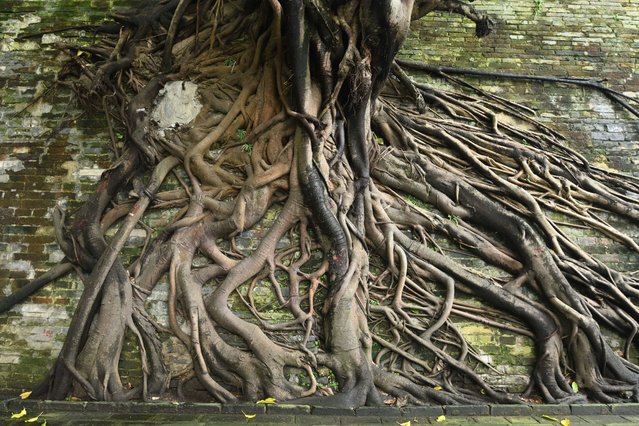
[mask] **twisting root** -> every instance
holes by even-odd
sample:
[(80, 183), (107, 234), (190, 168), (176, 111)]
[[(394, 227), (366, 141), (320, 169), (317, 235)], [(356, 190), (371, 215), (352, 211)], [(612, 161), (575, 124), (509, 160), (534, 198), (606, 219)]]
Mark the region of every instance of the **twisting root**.
[[(529, 109), (439, 73), (459, 91), (445, 91), (414, 83), (393, 60), (406, 35), (411, 17), (439, 9), (456, 11), (477, 22), (478, 35), (487, 35), (494, 22), (462, 1), (356, 0), (337, 2), (290, 0), (187, 1), (172, 0), (114, 17), (122, 24), (118, 35), (91, 50), (95, 56), (73, 56), (80, 78), (73, 83), (85, 104), (94, 104), (127, 128), (127, 144), (83, 208), (67, 218), (61, 210), (55, 212), (56, 231), (66, 261), (1, 306), (4, 311), (23, 296), (75, 267), (86, 285), (58, 361), (39, 391), (44, 397), (62, 399), (69, 394), (107, 400), (166, 395), (171, 378), (196, 379), (213, 400), (225, 402), (269, 397), (351, 407), (389, 403), (435, 403), (520, 402), (525, 398), (559, 402), (637, 398), (639, 368), (626, 357), (637, 341), (639, 278), (611, 268), (578, 246), (566, 231), (569, 226), (589, 229), (639, 254), (638, 242), (613, 225), (619, 217), (635, 226), (639, 217), (638, 180), (596, 169), (562, 143), (560, 135), (531, 118)], [(489, 379), (490, 366), (465, 339), (459, 321), (473, 321), (533, 340), (536, 358), (527, 390), (509, 393)], [(166, 84), (196, 82), (203, 107), (193, 121), (180, 127), (160, 128), (152, 114)], [(118, 361), (127, 330), (134, 334), (140, 349), (142, 371), (138, 386), (128, 390), (119, 376)], [(167, 319), (164, 324), (145, 310), (147, 299), (168, 274)], [(165, 357), (166, 334), (182, 344), (191, 357), (190, 368), (176, 372)], [(141, 221), (148, 237), (140, 256), (129, 260), (122, 250), (131, 232)], [(602, 325), (627, 337), (623, 357), (605, 342)], [(459, 261), (460, 255), (497, 272), (488, 277)], [(151, 228), (149, 218), (166, 220), (162, 227)], [(574, 395), (570, 381), (577, 382), (581, 392)], [(252, 245), (238, 244), (250, 234)], [(114, 238), (104, 237), (114, 227)]]

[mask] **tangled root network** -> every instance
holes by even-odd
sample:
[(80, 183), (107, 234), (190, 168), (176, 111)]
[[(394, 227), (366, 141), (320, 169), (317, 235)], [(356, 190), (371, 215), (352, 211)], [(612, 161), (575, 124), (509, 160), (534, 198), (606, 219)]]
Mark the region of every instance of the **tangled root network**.
[[(154, 0), (132, 12), (113, 15), (117, 24), (98, 28), (102, 41), (91, 47), (62, 46), (73, 54), (60, 83), (73, 87), (82, 103), (102, 109), (112, 125), (114, 163), (102, 176), (92, 196), (73, 214), (57, 210), (53, 218), (65, 260), (34, 283), (42, 285), (74, 269), (85, 284), (62, 351), (39, 391), (44, 398), (63, 399), (69, 396), (101, 400), (161, 397), (174, 390), (186, 398), (182, 384), (194, 377), (212, 401), (228, 402), (271, 398), (348, 407), (381, 404), (425, 404), (608, 401), (639, 399), (639, 367), (629, 360), (630, 349), (637, 343), (639, 279), (630, 273), (614, 270), (579, 247), (565, 231), (572, 227), (590, 229), (638, 254), (638, 243), (621, 231), (639, 224), (639, 180), (596, 168), (566, 146), (560, 134), (534, 120), (529, 109), (442, 74), (451, 91), (416, 83), (405, 72), (419, 73), (419, 65), (394, 62), (413, 20), (436, 9), (454, 10), (477, 22), (477, 36), (489, 34), (494, 22), (462, 1), (362, 0)], [(471, 321), (533, 341), (535, 361), (525, 390), (514, 394), (486, 381), (486, 362), (461, 334), (458, 321)], [(141, 358), (140, 381), (135, 387), (126, 386), (117, 367), (126, 334), (135, 338)], [(198, 109), (179, 126), (162, 124), (160, 104), (190, 90)], [(148, 299), (160, 282), (169, 282), (165, 324), (147, 313)], [(169, 338), (181, 343), (192, 360), (185, 372), (171, 367), (162, 344)], [(133, 259), (121, 252), (132, 230), (144, 224), (148, 237), (143, 249)], [(625, 350), (613, 350), (602, 336), (602, 326), (627, 338)], [(239, 248), (237, 237), (254, 228), (252, 245)], [(148, 217), (169, 217), (162, 227), (148, 227)], [(115, 135), (118, 128), (125, 134), (123, 146)], [(265, 304), (256, 294), (270, 296)], [(331, 383), (319, 381), (320, 371)], [(177, 107), (188, 116), (188, 105)]]

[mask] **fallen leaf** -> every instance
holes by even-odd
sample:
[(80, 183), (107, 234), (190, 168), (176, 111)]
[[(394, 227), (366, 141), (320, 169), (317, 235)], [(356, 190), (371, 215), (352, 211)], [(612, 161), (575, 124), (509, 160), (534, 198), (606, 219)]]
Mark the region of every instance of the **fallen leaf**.
[(562, 419), (560, 422), (561, 426), (569, 426), (570, 424), (570, 420), (568, 419)]
[(571, 387), (573, 391), (573, 393), (578, 393), (579, 389), (579, 387), (576, 381), (574, 381), (571, 383)]
[(32, 423), (38, 421), (40, 417), (43, 413), (42, 412), (35, 417), (25, 420), (25, 423)]
[(276, 399), (271, 397), (265, 399), (257, 401), (256, 404), (262, 404), (267, 405), (272, 404), (276, 404)]
[(399, 426), (411, 426), (411, 421), (406, 421), (408, 422), (400, 423)]
[(247, 414), (242, 411), (243, 415), (248, 419), (252, 419), (256, 417), (256, 414)]
[(433, 389), (437, 391), (441, 391), (442, 389), (442, 387), (440, 386), (435, 386)]
[(446, 421), (446, 417), (443, 415), (439, 416), (436, 420), (436, 422), (441, 423)]
[(18, 419), (23, 417), (26, 416), (27, 412), (26, 409), (23, 408), (19, 413), (14, 413), (11, 415), (11, 419)]
[(546, 415), (542, 415), (541, 417), (548, 420), (556, 422), (560, 422), (559, 421), (557, 418)]
[(23, 400), (28, 398), (32, 393), (32, 391), (27, 391), (22, 393), (18, 396)]

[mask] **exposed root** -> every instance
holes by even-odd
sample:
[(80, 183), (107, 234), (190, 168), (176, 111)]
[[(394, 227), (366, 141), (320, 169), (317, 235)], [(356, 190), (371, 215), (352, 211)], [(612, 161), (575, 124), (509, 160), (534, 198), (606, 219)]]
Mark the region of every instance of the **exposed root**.
[[(163, 334), (175, 337), (191, 355), (192, 367), (173, 376), (185, 380), (194, 376), (213, 400), (227, 402), (268, 397), (350, 407), (398, 402), (451, 404), (487, 402), (517, 403), (530, 396), (550, 402), (603, 401), (637, 398), (639, 368), (627, 358), (639, 329), (639, 278), (611, 268), (580, 248), (565, 232), (566, 225), (585, 227), (639, 254), (639, 244), (606, 218), (620, 218), (636, 225), (639, 215), (639, 181), (598, 170), (564, 145), (558, 133), (534, 121), (525, 107), (483, 92), (455, 78), (457, 94), (413, 83), (393, 60), (406, 35), (411, 18), (435, 10), (451, 10), (475, 20), (479, 37), (488, 34), (494, 22), (462, 1), (403, 1), (204, 1), (172, 0), (114, 17), (123, 27), (109, 43), (94, 47), (96, 56), (73, 56), (80, 76), (73, 84), (84, 102), (96, 105), (127, 128), (127, 146), (102, 177), (92, 198), (68, 219), (60, 209), (54, 215), (58, 239), (66, 261), (0, 304), (0, 312), (75, 267), (86, 284), (61, 354), (39, 392), (42, 397), (62, 399), (72, 394), (105, 401), (165, 395), (173, 377), (162, 349)], [(482, 372), (490, 368), (455, 325), (463, 318), (533, 339), (536, 359), (527, 391), (512, 394), (492, 385)], [(159, 129), (151, 114), (165, 83), (186, 80), (198, 82), (203, 108), (193, 122), (180, 128)], [(140, 349), (142, 377), (132, 390), (122, 383), (118, 363), (127, 330), (134, 336)], [(161, 230), (144, 225), (149, 236), (140, 255), (130, 260), (121, 252), (132, 230), (159, 210), (169, 218)], [(168, 279), (167, 324), (161, 325), (144, 308), (148, 298), (165, 275)], [(447, 255), (453, 249), (500, 272), (488, 278)], [(628, 337), (623, 356), (611, 349), (602, 335), (602, 325)], [(252, 247), (237, 245), (239, 235), (258, 226)], [(330, 388), (318, 380), (319, 371), (331, 379)], [(576, 381), (583, 393), (575, 395), (570, 382)], [(463, 301), (466, 296), (481, 302), (481, 307)], [(260, 292), (272, 295), (266, 303), (257, 296)], [(398, 80), (386, 84), (391, 70)]]

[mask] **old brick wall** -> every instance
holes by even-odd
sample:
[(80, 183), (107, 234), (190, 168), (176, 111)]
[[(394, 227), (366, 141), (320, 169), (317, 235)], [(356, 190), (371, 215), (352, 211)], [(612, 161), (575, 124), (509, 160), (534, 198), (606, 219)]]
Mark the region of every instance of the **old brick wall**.
[[(86, 197), (109, 160), (106, 127), (100, 115), (78, 118), (79, 108), (74, 105), (69, 90), (60, 88), (42, 100), (30, 103), (49, 86), (59, 70), (61, 59), (54, 42), (89, 42), (92, 34), (75, 32), (23, 41), (15, 41), (17, 35), (101, 20), (112, 9), (133, 2), (108, 0), (1, 0), (0, 10), (0, 298), (52, 266), (62, 256), (56, 246), (49, 211), (60, 201), (71, 211)], [(537, 1), (533, 0), (478, 0), (474, 4), (496, 16), (497, 28), (492, 36), (479, 40), (473, 37), (474, 24), (444, 12), (428, 16), (416, 25), (402, 55), (406, 58), (451, 66), (543, 75), (606, 78), (610, 87), (634, 96), (639, 96), (639, 0), (598, 1), (594, 0)], [(551, 123), (568, 137), (568, 143), (577, 148), (595, 164), (639, 175), (639, 120), (593, 90), (562, 85), (491, 79), (467, 79), (474, 84), (534, 108), (542, 120)], [(43, 376), (60, 349), (81, 285), (76, 278), (71, 277), (44, 289), (21, 305), (0, 316), (0, 391), (29, 388)], [(500, 335), (497, 331), (473, 324), (460, 324), (461, 331), (470, 338), (484, 360), (490, 361), (509, 376), (493, 379), (508, 386), (521, 380), (532, 359), (532, 347), (524, 338)], [(633, 270), (639, 269), (639, 257), (612, 246), (595, 234), (580, 233), (577, 239), (603, 259)], [(152, 297), (151, 311), (158, 314), (163, 310), (164, 285)], [(442, 81), (430, 80), (432, 84), (446, 85)]]
[[(457, 15), (441, 12), (426, 17), (417, 25), (404, 50), (405, 58), (450, 66), (515, 73), (606, 79), (609, 87), (634, 97), (639, 96), (639, 0), (521, 0), (513, 1), (485, 0), (475, 2), (476, 7), (489, 13), (498, 22), (495, 32), (482, 40), (474, 37), (474, 23)], [(517, 82), (512, 80), (480, 80), (469, 78), (474, 84), (536, 109), (543, 120), (550, 122), (592, 161), (635, 174), (639, 173), (639, 129), (637, 118), (610, 102), (605, 96), (590, 89), (546, 83)]]
[[(506, 2), (498, 0), (474, 1), (477, 8), (488, 12), (496, 21), (495, 32), (482, 40), (474, 37), (474, 23), (462, 17), (442, 12), (425, 17), (416, 25), (401, 55), (406, 59), (453, 67), (522, 74), (604, 79), (606, 86), (639, 99), (639, 0), (541, 0), (518, 0)], [(639, 176), (639, 119), (595, 90), (576, 86), (515, 80), (461, 77), (466, 81), (485, 90), (530, 107), (537, 112), (538, 119), (558, 130), (566, 137), (566, 143), (580, 152), (594, 165)], [(469, 341), (479, 352), (482, 360), (490, 362), (502, 375), (480, 368), (480, 372), (489, 383), (511, 389), (523, 387), (532, 365), (534, 351), (528, 339), (503, 333), (491, 327), (460, 321), (457, 325)], [(639, 271), (639, 256), (593, 232), (566, 228), (565, 232), (598, 258), (624, 271)], [(624, 342), (618, 336), (609, 335), (609, 341), (614, 348), (621, 348)], [(450, 86), (440, 79), (415, 76), (434, 85)], [(635, 240), (639, 240), (639, 231), (636, 226), (627, 226), (627, 231)]]
[[(89, 32), (75, 31), (58, 35), (53, 34), (26, 40), (17, 40), (17, 36), (49, 29), (102, 22), (115, 3), (107, 0), (76, 1), (62, 0), (13, 1), (3, 0), (0, 4), (0, 298), (53, 266), (63, 256), (56, 246), (50, 211), (58, 202), (72, 212), (92, 190), (101, 172), (109, 163), (109, 156), (104, 147), (108, 137), (104, 119), (101, 115), (79, 116), (80, 110), (73, 101), (70, 90), (63, 87), (56, 88), (41, 100), (37, 97), (51, 88), (63, 60), (54, 43), (88, 43), (93, 37)], [(44, 375), (61, 348), (73, 310), (74, 300), (80, 295), (81, 285), (74, 276), (42, 290), (7, 314), (0, 315), (0, 389), (28, 388)]]

